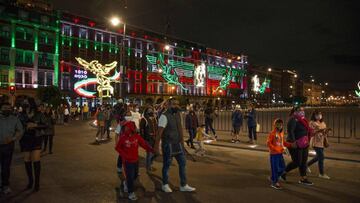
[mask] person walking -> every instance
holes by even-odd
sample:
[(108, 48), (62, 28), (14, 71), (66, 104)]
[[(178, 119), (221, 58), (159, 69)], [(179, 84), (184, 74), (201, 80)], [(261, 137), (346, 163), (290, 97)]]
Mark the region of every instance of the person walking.
[(197, 144), (198, 144), (199, 148), (195, 150), (195, 154), (201, 154), (199, 155), (204, 156), (206, 151), (205, 152), (204, 138), (210, 138), (212, 137), (207, 134), (206, 134), (205, 130), (205, 126), (204, 124), (202, 125), (201, 126), (197, 128), (196, 135), (195, 139)]
[(233, 134), (232, 143), (238, 142), (237, 143), (241, 142), (240, 141), (239, 138), (240, 130), (243, 124), (243, 116), (241, 112), (241, 107), (240, 105), (236, 105), (235, 110), (232, 114), (232, 118)]
[(10, 171), (11, 163), (15, 145), (15, 141), (19, 139), (23, 132), (23, 127), (19, 119), (15, 116), (11, 114), (12, 110), (10, 103), (1, 103), (0, 106), (0, 154), (1, 176), (1, 185), (0, 192), (6, 195), (7, 194), (11, 193), (9, 178), (10, 178)]
[(97, 131), (96, 135), (95, 144), (99, 144), (100, 141), (103, 140), (103, 136), (105, 131), (104, 132), (105, 126), (105, 120), (104, 107), (102, 106), (100, 107), (98, 107), (97, 112), (96, 111), (95, 115), (97, 126)]
[(155, 146), (156, 154), (159, 154), (159, 144), (161, 138), (162, 146), (163, 161), (162, 176), (162, 190), (167, 193), (173, 192), (169, 185), (169, 181), (168, 172), (170, 168), (172, 162), (172, 158), (175, 157), (179, 166), (180, 186), (180, 191), (185, 192), (191, 192), (196, 190), (195, 188), (191, 187), (187, 184), (186, 171), (186, 160), (184, 148), (183, 144), (184, 142), (182, 126), (180, 113), (179, 102), (175, 98), (171, 98), (168, 102), (168, 108), (160, 117), (158, 127), (159, 125), (158, 133), (156, 139)]
[(309, 138), (312, 133), (308, 122), (305, 117), (305, 113), (303, 107), (298, 106), (293, 108), (290, 114), (290, 118), (287, 125), (288, 133), (286, 141), (292, 144), (288, 148), (292, 161), (286, 166), (285, 171), (282, 175), (281, 178), (286, 181), (286, 177), (287, 173), (296, 168), (299, 168), (300, 178), (299, 183), (305, 185), (313, 185), (313, 183), (308, 180), (306, 175), (307, 169), (308, 151), (309, 145)]
[(84, 103), (82, 110), (82, 116), (83, 120), (87, 120), (89, 116), (89, 108), (86, 103), (85, 105)]
[(47, 148), (48, 143), (49, 145), (49, 154), (52, 154), (53, 142), (53, 138), (55, 134), (55, 127), (54, 129), (55, 122), (55, 118), (52, 111), (51, 107), (47, 107), (44, 114), (45, 116), (45, 125), (47, 126), (45, 130), (44, 131), (44, 143), (42, 152), (46, 152)]
[(284, 126), (283, 120), (279, 119), (275, 119), (273, 129), (268, 136), (267, 143), (267, 145), (269, 149), (270, 154), (271, 174), (271, 187), (277, 189), (282, 189), (281, 184), (280, 186), (279, 179), (280, 177), (283, 173), (285, 169), (285, 162), (283, 156), (283, 154), (285, 146), (289, 146), (289, 142), (288, 144), (284, 139), (283, 124)]
[[(144, 114), (140, 121), (140, 134), (147, 143), (152, 147), (154, 147), (158, 128), (158, 124), (154, 110), (151, 106), (145, 109)], [(147, 152), (146, 157), (146, 168), (148, 172), (156, 171), (154, 170), (156, 169), (152, 167), (152, 161), (154, 154), (151, 152)]]
[(69, 106), (67, 104), (66, 106), (65, 104), (63, 113), (64, 115), (64, 125), (68, 125), (70, 114), (69, 110)]
[(319, 176), (319, 178), (328, 179), (330, 179), (330, 177), (324, 173), (324, 158), (325, 160), (324, 152), (324, 148), (329, 147), (327, 135), (331, 130), (326, 127), (326, 123), (323, 121), (323, 117), (321, 112), (319, 110), (315, 110), (311, 116), (310, 127), (313, 131), (313, 135), (310, 142), (311, 147), (315, 150), (316, 154), (316, 156), (311, 160), (307, 163), (308, 171), (308, 172), (312, 172), (311, 171), (309, 167), (313, 164), (317, 162), (318, 162)]
[[(44, 113), (44, 107), (41, 103), (40, 105), (27, 108), (25, 112), (21, 116), (20, 120), (22, 121), (25, 128), (24, 135), (20, 141), (21, 151), (24, 151), (24, 156), (25, 168), (28, 178), (28, 182), (27, 189), (31, 189), (34, 187), (35, 192), (39, 191), (40, 185), (40, 177), (41, 165), (40, 161), (41, 153), (41, 149), (43, 141), (43, 131), (49, 126), (46, 126), (46, 119)], [(35, 176), (35, 181), (33, 180)]]
[(211, 104), (209, 103), (208, 103), (206, 108), (204, 112), (205, 116), (205, 120), (206, 132), (208, 135), (209, 131), (210, 130), (211, 130), (215, 138), (216, 140), (217, 138), (217, 136), (214, 128), (213, 127), (213, 122), (217, 115), (216, 115), (214, 110)]
[(249, 140), (248, 142), (252, 144), (255, 144), (257, 140), (257, 134), (256, 129), (257, 125), (256, 116), (256, 111), (254, 105), (255, 104), (251, 104), (248, 112), (246, 116), (247, 120), (248, 128), (248, 132)]
[(186, 140), (187, 145), (190, 146), (191, 146), (192, 149), (195, 149), (193, 142), (193, 140), (195, 137), (197, 129), (199, 125), (198, 123), (198, 119), (196, 114), (192, 107), (190, 107), (189, 112), (186, 116), (185, 121), (185, 127), (188, 133), (189, 133), (189, 137), (188, 140)]
[(126, 181), (124, 184), (124, 192), (128, 192), (128, 198), (133, 201), (137, 200), (137, 196), (134, 192), (134, 181), (137, 179), (139, 170), (138, 159), (138, 149), (140, 145), (147, 153), (152, 152), (153, 154), (154, 150), (139, 134), (136, 133), (136, 127), (134, 121), (126, 121), (123, 125), (124, 130), (122, 135), (121, 135), (117, 144), (115, 148), (116, 150), (122, 158), (122, 165), (124, 166), (125, 172)]
[(110, 135), (112, 119), (113, 117), (112, 110), (110, 105), (109, 104), (106, 108), (105, 112), (104, 110), (105, 120), (105, 129), (108, 141), (109, 140), (111, 139)]
[(57, 108), (58, 122), (61, 126), (62, 125), (64, 124), (64, 114), (65, 108), (63, 104), (59, 104), (61, 105)]

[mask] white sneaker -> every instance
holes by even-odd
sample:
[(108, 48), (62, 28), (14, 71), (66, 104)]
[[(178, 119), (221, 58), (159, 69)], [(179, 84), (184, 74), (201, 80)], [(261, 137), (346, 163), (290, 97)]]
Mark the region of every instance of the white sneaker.
[(171, 193), (172, 191), (172, 190), (168, 184), (166, 184), (162, 186), (162, 190), (166, 193)]
[(184, 185), (186, 186), (181, 186), (180, 189), (181, 192), (192, 192), (196, 190), (195, 188), (188, 186), (190, 185)]
[(308, 167), (307, 166), (307, 171), (308, 173), (312, 173), (310, 168)]
[(2, 190), (2, 193), (5, 195), (7, 195), (11, 193), (12, 191), (10, 187), (6, 186), (4, 186)]
[(125, 180), (123, 183), (123, 189), (126, 194), (128, 192), (128, 188)]
[(320, 173), (319, 178), (325, 179), (329, 179), (331, 178), (327, 175), (325, 174), (321, 175)]
[(136, 201), (138, 199), (135, 193), (133, 192), (129, 194), (128, 199), (133, 200), (131, 201)]

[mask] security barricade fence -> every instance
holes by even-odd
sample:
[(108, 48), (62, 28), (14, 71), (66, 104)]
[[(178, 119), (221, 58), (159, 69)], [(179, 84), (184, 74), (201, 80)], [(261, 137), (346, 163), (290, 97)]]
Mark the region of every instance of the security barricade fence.
[[(332, 133), (330, 133), (328, 137), (337, 138), (339, 143), (341, 139), (348, 139), (352, 138), (356, 139), (360, 139), (360, 108), (356, 107), (330, 108), (322, 107), (324, 108), (305, 108), (306, 117), (310, 120), (313, 111), (317, 109), (321, 111), (323, 115), (323, 119), (327, 126), (327, 127), (332, 129)], [(267, 133), (271, 131), (273, 127), (273, 121), (277, 118), (281, 118), (284, 122), (284, 129), (286, 133), (287, 127), (287, 122), (289, 118), (289, 114), (291, 109), (287, 108), (274, 108), (272, 109), (256, 109), (256, 118), (257, 122), (260, 126), (259, 133)], [(224, 131), (232, 131), (232, 121), (231, 119), (232, 111), (222, 110), (224, 111), (216, 111), (217, 116), (213, 122), (213, 126), (215, 130)], [(247, 121), (245, 117), (247, 111), (243, 110), (242, 111), (244, 118), (243, 122), (242, 131), (244, 133), (248, 132)], [(203, 111), (196, 112), (200, 124), (205, 124), (205, 117)], [(182, 119), (183, 125), (185, 128), (185, 116), (187, 112), (182, 112)]]

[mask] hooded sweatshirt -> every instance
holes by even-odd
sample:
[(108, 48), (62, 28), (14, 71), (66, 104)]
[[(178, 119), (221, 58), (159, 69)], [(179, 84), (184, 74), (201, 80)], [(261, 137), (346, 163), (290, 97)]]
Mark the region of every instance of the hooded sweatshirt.
[(274, 123), (273, 124), (273, 129), (270, 133), (267, 140), (267, 145), (269, 148), (270, 154), (282, 154), (284, 150), (284, 146), (289, 147), (290, 145), (291, 144), (285, 141), (284, 140), (284, 134), (283, 130), (280, 132), (278, 132), (275, 126), (275, 124), (278, 119), (275, 119)]
[(123, 160), (124, 161), (131, 163), (136, 163), (138, 160), (138, 151), (139, 145), (143, 148), (148, 152), (154, 152), (150, 145), (146, 143), (146, 142), (139, 134), (135, 133), (136, 127), (134, 123), (135, 122), (129, 121), (124, 123), (123, 127), (125, 128), (125, 126), (129, 128), (129, 130), (128, 131), (124, 131), (119, 140), (115, 148), (118, 153), (119, 153)]

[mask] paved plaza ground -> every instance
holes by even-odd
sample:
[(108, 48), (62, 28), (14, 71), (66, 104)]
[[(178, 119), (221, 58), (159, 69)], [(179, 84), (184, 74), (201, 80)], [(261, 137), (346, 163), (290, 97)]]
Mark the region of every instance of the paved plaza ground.
[[(297, 170), (290, 174), (288, 178), (289, 183), (284, 184), (284, 189), (280, 191), (270, 188), (268, 179), (269, 173), (269, 154), (261, 150), (249, 150), (242, 142), (242, 148), (229, 146), (226, 135), (216, 144), (224, 146), (206, 146), (209, 153), (204, 157), (196, 157), (196, 162), (188, 159), (187, 166), (188, 181), (190, 185), (196, 187), (197, 191), (193, 193), (183, 193), (179, 191), (179, 182), (177, 166), (175, 160), (170, 171), (170, 184), (174, 191), (170, 194), (166, 194), (161, 191), (161, 161), (155, 163), (156, 170), (151, 176), (146, 173), (144, 167), (144, 152), (140, 150), (141, 157), (140, 164), (140, 175), (139, 180), (136, 184), (136, 192), (139, 198), (138, 202), (163, 202), (167, 203), (184, 202), (281, 202), (360, 202), (360, 165), (357, 161), (335, 160), (325, 160), (326, 171), (332, 179), (328, 180), (318, 179), (316, 164), (311, 169), (310, 179), (316, 185), (307, 187), (298, 184)], [(109, 202), (131, 202), (119, 195), (119, 178), (116, 172), (116, 153), (114, 149), (114, 141), (99, 146), (90, 144), (94, 139), (96, 131), (89, 126), (87, 122), (76, 121), (68, 126), (57, 126), (56, 131), (54, 154), (50, 155), (46, 154), (42, 158), (41, 190), (37, 193), (32, 193), (23, 190), (27, 184), (25, 172), (21, 155), (17, 149), (13, 159), (11, 178), (12, 195), (0, 197), (0, 202), (32, 202), (36, 203), (61, 202), (71, 203), (94, 202), (104, 203)], [(349, 159), (359, 159), (360, 154), (353, 153)], [(194, 150), (188, 149), (192, 154)]]

